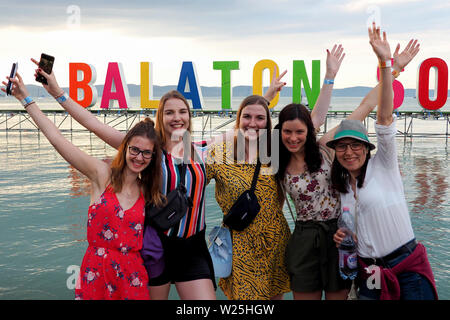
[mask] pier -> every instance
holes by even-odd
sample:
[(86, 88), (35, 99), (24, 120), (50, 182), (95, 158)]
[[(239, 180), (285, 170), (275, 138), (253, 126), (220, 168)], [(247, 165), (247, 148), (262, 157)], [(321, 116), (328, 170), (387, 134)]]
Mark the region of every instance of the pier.
[[(397, 134), (405, 138), (422, 137), (438, 137), (448, 139), (450, 133), (449, 129), (450, 121), (450, 111), (438, 111), (432, 112), (425, 110), (421, 112), (397, 111)], [(197, 110), (192, 110), (194, 138), (202, 139), (222, 133), (234, 127), (236, 119), (237, 110)], [(103, 110), (90, 110), (102, 122), (121, 131), (126, 131), (135, 124), (146, 117), (151, 117), (154, 121), (156, 114), (156, 109), (107, 109)], [(25, 110), (0, 110), (0, 132), (27, 131), (40, 131)], [(79, 124), (64, 110), (42, 110), (62, 132), (68, 132), (87, 131)], [(321, 128), (321, 134), (332, 128), (349, 115), (352, 111), (329, 111), (325, 123)], [(364, 122), (371, 137), (375, 135), (373, 124), (376, 120), (376, 113), (371, 113)], [(276, 124), (279, 111), (271, 111), (272, 125)]]

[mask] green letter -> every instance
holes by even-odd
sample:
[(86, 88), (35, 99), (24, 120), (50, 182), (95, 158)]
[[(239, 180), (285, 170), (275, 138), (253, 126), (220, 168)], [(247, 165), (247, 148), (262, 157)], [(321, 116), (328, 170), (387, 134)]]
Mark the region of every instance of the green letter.
[(231, 70), (239, 70), (239, 61), (213, 61), (213, 70), (222, 70), (222, 83), (221, 87), (222, 105), (222, 109), (231, 109), (232, 90), (231, 89)]
[(320, 60), (312, 60), (312, 86), (310, 86), (309, 80), (306, 71), (305, 65), (303, 60), (293, 60), (293, 103), (301, 103), (301, 85), (303, 81), (305, 92), (310, 109), (312, 110), (315, 104), (320, 92)]

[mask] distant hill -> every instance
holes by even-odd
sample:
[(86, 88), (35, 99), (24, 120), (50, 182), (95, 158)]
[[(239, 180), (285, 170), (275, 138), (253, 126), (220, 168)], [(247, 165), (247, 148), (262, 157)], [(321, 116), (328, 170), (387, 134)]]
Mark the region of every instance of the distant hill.
[[(372, 88), (370, 87), (356, 86), (347, 88), (333, 90), (333, 96), (338, 97), (364, 97)], [(236, 86), (232, 88), (232, 93), (234, 97), (244, 97), (252, 94), (252, 86)], [(201, 89), (203, 97), (221, 97), (221, 87), (212, 87), (202, 86)], [(41, 86), (33, 85), (26, 85), (29, 91), (31, 96), (49, 97), (49, 96), (45, 90)], [(174, 90), (178, 87), (174, 85), (168, 86), (160, 86), (154, 85), (153, 90), (154, 90), (153, 97), (160, 97), (170, 90)], [(128, 85), (129, 93), (131, 97), (136, 97), (140, 96), (140, 86), (133, 84)], [(284, 87), (281, 93), (281, 97), (292, 97), (292, 87)], [(405, 97), (415, 97), (416, 91), (415, 89), (405, 89)], [(103, 85), (96, 85), (99, 97), (101, 97), (103, 92)], [(68, 93), (69, 88), (62, 88)], [(448, 96), (450, 96), (450, 89), (448, 92)], [(303, 96), (305, 91), (302, 88)], [(4, 92), (0, 94), (4, 97)], [(433, 90), (429, 91), (433, 94)]]

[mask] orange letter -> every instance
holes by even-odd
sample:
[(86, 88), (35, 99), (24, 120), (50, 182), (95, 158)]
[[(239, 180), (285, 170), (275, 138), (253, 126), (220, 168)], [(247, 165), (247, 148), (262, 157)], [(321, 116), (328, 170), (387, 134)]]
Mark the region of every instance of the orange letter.
[[(71, 98), (82, 106), (86, 108), (95, 105), (98, 95), (97, 90), (93, 84), (96, 80), (96, 73), (95, 68), (91, 65), (84, 63), (69, 63), (69, 94)], [(80, 100), (78, 93), (81, 91), (82, 94)]]

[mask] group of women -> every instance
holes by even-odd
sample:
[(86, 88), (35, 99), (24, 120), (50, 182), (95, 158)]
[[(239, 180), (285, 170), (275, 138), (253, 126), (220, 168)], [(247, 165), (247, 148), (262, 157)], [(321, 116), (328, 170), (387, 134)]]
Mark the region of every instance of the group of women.
[[(302, 104), (289, 104), (281, 110), (275, 129), (279, 130), (279, 167), (262, 164), (255, 191), (261, 209), (248, 227), (242, 231), (232, 230), (232, 274), (218, 282), (228, 299), (282, 299), (285, 293), (292, 291), (295, 299), (321, 299), (325, 292), (325, 299), (346, 299), (352, 283), (341, 279), (338, 268), (338, 246), (346, 233), (336, 227), (343, 205), (350, 207), (357, 226), (357, 243), (360, 266), (376, 264), (380, 267), (384, 285), (378, 289), (368, 289), (362, 267), (357, 285), (360, 289), (360, 298), (437, 299), (433, 277), (423, 245), (415, 241), (403, 191), (395, 147), (395, 119), (392, 115), (392, 81), (420, 50), (417, 41), (411, 40), (401, 54), (397, 45), (391, 74), (391, 51), (385, 35), (374, 25), (369, 31), (370, 43), (380, 62), (381, 81), (363, 100), (359, 107), (337, 127), (315, 138), (325, 120), (331, 97), (334, 80), (345, 55), (340, 45), (327, 52), (325, 80), (316, 104), (311, 112)], [(214, 178), (216, 200), (225, 215), (243, 191), (249, 189), (259, 154), (251, 148), (264, 132), (272, 131), (271, 116), (268, 105), (285, 84), (281, 80), (285, 73), (274, 77), (264, 97), (253, 95), (244, 99), (237, 112), (235, 132), (211, 144), (199, 143), (183, 144), (183, 133), (192, 131), (191, 114), (188, 102), (180, 93), (171, 90), (161, 98), (155, 122), (147, 118), (125, 133), (100, 122), (91, 112), (78, 105), (59, 87), (53, 73), (48, 74), (39, 68), (35, 72), (44, 76), (48, 83), (44, 87), (74, 119), (118, 151), (111, 166), (83, 152), (66, 139), (31, 99), (19, 74), (13, 81), (12, 94), (19, 100), (53, 146), (68, 162), (89, 178), (92, 184), (87, 229), (88, 247), (82, 263), (76, 293), (77, 299), (167, 299), (173, 282), (181, 299), (215, 299), (216, 286), (213, 265), (205, 240), (205, 186)], [(145, 220), (145, 204), (163, 205), (167, 194), (182, 181), (192, 202), (183, 218), (170, 229), (156, 232)], [(151, 252), (143, 238), (151, 233), (156, 234), (162, 246), (164, 264), (148, 271), (145, 252)], [(378, 151), (372, 159), (369, 152), (376, 147), (369, 140), (362, 122), (378, 104), (376, 126)], [(292, 198), (296, 210), (295, 228), (292, 235), (282, 210), (287, 194)], [(237, 161), (236, 141), (238, 134), (244, 137), (244, 161)], [(181, 162), (186, 163), (186, 170), (181, 170)], [(389, 281), (396, 285), (385, 285)]]

